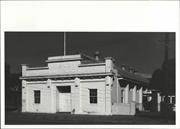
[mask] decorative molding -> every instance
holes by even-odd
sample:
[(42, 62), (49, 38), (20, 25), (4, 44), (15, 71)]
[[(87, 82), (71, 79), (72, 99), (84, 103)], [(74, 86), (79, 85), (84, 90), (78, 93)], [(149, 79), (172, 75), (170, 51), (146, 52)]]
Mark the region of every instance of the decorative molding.
[(27, 70), (40, 70), (45, 69), (49, 69), (49, 67), (27, 67), (26, 71)]
[(89, 64), (80, 64), (79, 67), (83, 67), (94, 66), (105, 66), (105, 63), (91, 63)]
[(92, 77), (107, 76), (113, 76), (113, 74), (109, 72), (110, 73), (96, 73), (82, 74), (74, 74), (60, 75), (52, 75), (38, 76), (24, 76), (20, 77), (21, 80), (30, 79), (46, 79), (50, 78), (53, 79), (57, 78), (62, 79), (69, 78), (84, 77)]

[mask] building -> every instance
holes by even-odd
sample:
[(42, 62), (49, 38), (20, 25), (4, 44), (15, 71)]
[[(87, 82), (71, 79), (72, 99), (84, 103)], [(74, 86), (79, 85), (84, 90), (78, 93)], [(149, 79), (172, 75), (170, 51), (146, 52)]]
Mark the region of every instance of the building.
[(61, 112), (69, 112), (73, 114), (86, 114), (109, 115), (135, 115), (136, 110), (143, 110), (143, 90), (147, 89), (147, 86), (149, 82), (148, 80), (138, 75), (134, 74), (133, 69), (126, 70), (125, 67), (117, 67), (113, 58), (107, 56), (103, 61), (99, 60), (98, 55), (94, 58), (88, 56), (84, 54), (78, 54), (76, 55), (72, 55), (49, 57), (46, 61), (48, 66), (44, 67), (30, 67), (24, 64), (22, 66), (22, 77), (19, 78), (22, 80), (22, 112), (52, 113)]

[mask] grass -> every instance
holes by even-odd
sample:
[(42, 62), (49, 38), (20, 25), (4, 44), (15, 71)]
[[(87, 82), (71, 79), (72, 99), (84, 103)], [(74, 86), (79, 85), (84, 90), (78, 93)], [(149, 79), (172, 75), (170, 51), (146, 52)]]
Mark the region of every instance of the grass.
[(9, 111), (11, 112), (6, 112), (5, 117), (5, 124), (14, 125), (19, 125), (36, 124), (34, 125), (43, 124), (88, 124), (119, 124), (124, 125), (129, 124), (133, 125), (134, 124), (140, 124), (157, 125), (155, 124), (162, 125), (171, 125), (175, 124), (175, 121), (173, 116), (171, 119), (168, 117), (161, 117), (161, 115), (157, 113), (151, 114), (153, 113), (140, 113), (135, 116), (115, 115), (111, 116), (91, 115), (75, 115), (64, 113), (49, 114), (43, 113), (27, 113), (15, 112)]

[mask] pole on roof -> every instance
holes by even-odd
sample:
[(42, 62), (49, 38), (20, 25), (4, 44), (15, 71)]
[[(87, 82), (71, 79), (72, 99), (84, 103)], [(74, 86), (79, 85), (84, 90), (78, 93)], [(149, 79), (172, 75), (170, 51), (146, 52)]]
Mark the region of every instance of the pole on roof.
[(64, 32), (64, 57), (66, 54), (66, 32)]

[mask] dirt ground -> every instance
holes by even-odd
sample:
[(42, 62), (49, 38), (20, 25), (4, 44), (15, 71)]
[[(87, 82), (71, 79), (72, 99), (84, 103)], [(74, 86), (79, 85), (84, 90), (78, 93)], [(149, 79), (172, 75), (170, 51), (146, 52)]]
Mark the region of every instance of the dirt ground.
[(145, 124), (148, 125), (171, 125), (175, 124), (175, 116), (174, 114), (163, 116), (159, 113), (146, 112), (142, 113), (136, 113), (138, 114), (134, 116), (116, 115), (111, 116), (93, 115), (74, 115), (66, 113), (47, 114), (45, 113), (24, 113), (12, 111), (10, 111), (5, 113), (5, 124), (8, 125), (8, 124), (13, 125), (25, 125), (29, 124), (31, 125), (36, 124), (34, 125), (43, 124), (62, 124), (66, 125), (73, 124), (116, 124), (126, 125), (128, 124), (134, 125), (132, 124), (141, 125)]

